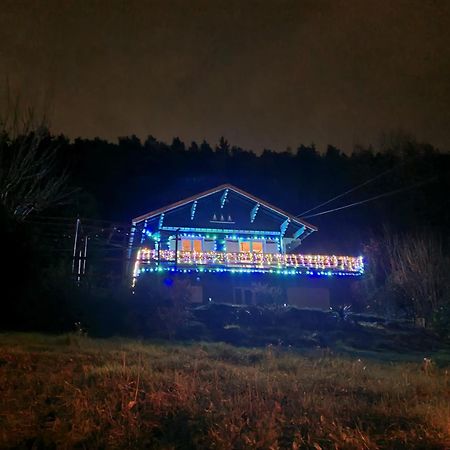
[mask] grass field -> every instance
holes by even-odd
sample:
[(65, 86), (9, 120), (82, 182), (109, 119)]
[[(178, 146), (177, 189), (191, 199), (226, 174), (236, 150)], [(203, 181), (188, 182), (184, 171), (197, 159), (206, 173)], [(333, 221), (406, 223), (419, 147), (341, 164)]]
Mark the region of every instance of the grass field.
[(75, 335), (51, 337), (33, 334), (0, 334), (0, 448), (35, 449), (101, 449), (118, 448), (141, 449), (360, 449), (393, 448), (450, 449), (450, 370), (433, 364), (424, 368), (421, 362), (393, 362), (334, 355), (324, 350), (317, 350), (304, 355), (271, 347), (260, 349), (245, 349), (219, 344), (170, 345), (113, 339), (95, 340)]

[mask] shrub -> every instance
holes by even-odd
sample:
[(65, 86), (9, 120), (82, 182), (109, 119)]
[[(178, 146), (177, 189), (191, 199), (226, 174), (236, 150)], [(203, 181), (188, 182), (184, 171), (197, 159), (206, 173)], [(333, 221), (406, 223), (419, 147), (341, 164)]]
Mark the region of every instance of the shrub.
[(434, 314), (432, 320), (432, 328), (442, 337), (446, 338), (450, 338), (450, 303), (448, 303), (440, 307)]

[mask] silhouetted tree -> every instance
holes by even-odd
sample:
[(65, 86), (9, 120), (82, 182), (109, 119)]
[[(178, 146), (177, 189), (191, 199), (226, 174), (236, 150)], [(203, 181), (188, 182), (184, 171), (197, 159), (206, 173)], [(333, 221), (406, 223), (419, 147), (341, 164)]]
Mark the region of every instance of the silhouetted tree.
[(226, 140), (222, 135), (216, 148), (216, 152), (220, 155), (225, 156), (229, 156), (230, 146), (227, 140)]
[(32, 212), (41, 212), (49, 208), (67, 202), (69, 194), (67, 188), (68, 175), (57, 166), (57, 143), (50, 135), (46, 126), (45, 118), (40, 121), (35, 120), (34, 111), (30, 110), (22, 116), (19, 111), (9, 111), (7, 116), (0, 119), (0, 201), (7, 213), (19, 221), (24, 221)]
[(142, 149), (142, 147), (140, 139), (135, 135), (130, 135), (132, 136), (118, 137), (119, 147), (122, 149), (126, 151), (138, 151)]
[(192, 141), (190, 146), (189, 149), (190, 152), (199, 152), (200, 150), (199, 146), (198, 145), (195, 141)]
[(212, 154), (213, 152), (213, 151), (210, 145), (204, 140), (203, 140), (200, 147), (201, 152), (206, 155), (208, 154)]
[(172, 142), (170, 149), (175, 152), (183, 152), (186, 150), (184, 142), (183, 142), (178, 138), (180, 137), (175, 137)]

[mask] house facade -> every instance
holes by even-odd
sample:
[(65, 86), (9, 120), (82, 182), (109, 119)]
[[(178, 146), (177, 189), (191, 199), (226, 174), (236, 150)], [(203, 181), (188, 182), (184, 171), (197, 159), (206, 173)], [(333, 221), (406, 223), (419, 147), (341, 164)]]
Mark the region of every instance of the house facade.
[(328, 308), (330, 303), (329, 287), (321, 279), (360, 276), (364, 270), (362, 257), (335, 255), (302, 254), (301, 249), (302, 241), (312, 233), (318, 231), (316, 227), (247, 192), (229, 184), (225, 184), (140, 216), (133, 219), (133, 226), (129, 246), (129, 255), (133, 263), (133, 284), (138, 283), (141, 276), (152, 276), (156, 283), (171, 287), (175, 279), (184, 279), (192, 302), (202, 303), (212, 301), (242, 304), (253, 304), (272, 300), (278, 302), (310, 307)]

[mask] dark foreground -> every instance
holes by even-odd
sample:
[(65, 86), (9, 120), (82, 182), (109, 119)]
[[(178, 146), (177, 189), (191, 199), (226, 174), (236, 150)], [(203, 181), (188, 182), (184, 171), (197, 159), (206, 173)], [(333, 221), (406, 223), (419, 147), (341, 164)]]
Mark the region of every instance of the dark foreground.
[(380, 362), (348, 356), (337, 356), (326, 350), (311, 350), (305, 355), (271, 346), (261, 349), (242, 349), (223, 344), (170, 345), (118, 340), (94, 340), (76, 335), (52, 337), (30, 334), (2, 334), (0, 338), (0, 448), (35, 449), (102, 449), (106, 448), (161, 449), (360, 449), (393, 448), (450, 449), (450, 375), (445, 365), (423, 364), (416, 354), (409, 362)]

